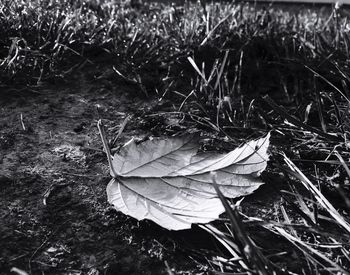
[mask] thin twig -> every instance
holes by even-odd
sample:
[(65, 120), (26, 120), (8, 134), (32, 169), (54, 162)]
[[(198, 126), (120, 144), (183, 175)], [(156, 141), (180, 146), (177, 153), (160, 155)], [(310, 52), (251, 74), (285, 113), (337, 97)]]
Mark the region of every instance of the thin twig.
[(127, 124), (130, 120), (131, 118), (132, 120), (133, 115), (128, 115), (124, 120), (120, 126), (117, 136), (115, 137), (111, 144), (111, 147), (114, 147), (118, 139), (119, 139)]
[(21, 112), (20, 116), (20, 120), (23, 131), (26, 131), (26, 128), (24, 124), (23, 118), (23, 114)]

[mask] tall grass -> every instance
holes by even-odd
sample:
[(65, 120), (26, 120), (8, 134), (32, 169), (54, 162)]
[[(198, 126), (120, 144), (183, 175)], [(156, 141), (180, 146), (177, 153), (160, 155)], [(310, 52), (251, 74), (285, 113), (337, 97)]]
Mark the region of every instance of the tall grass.
[[(281, 58), (314, 57), (321, 54), (348, 54), (348, 25), (345, 19), (338, 16), (338, 10), (332, 15), (318, 11), (291, 12), (272, 7), (265, 10), (258, 10), (249, 5), (238, 5), (227, 3), (214, 3), (207, 5), (205, 14), (202, 6), (187, 1), (181, 6), (157, 3), (145, 3), (138, 9), (133, 9), (127, 1), (98, 0), (92, 1), (59, 1), (55, 0), (39, 1), (17, 1), (3, 0), (0, 15), (0, 30), (2, 34), (0, 41), (0, 60), (1, 78), (3, 82), (10, 80), (38, 82), (46, 77), (72, 73), (72, 66), (86, 62), (97, 62), (103, 55), (107, 55), (103, 61), (110, 60), (116, 64), (123, 63), (122, 68), (116, 68), (121, 72), (132, 72), (131, 78), (135, 78), (143, 70), (149, 71), (155, 64), (158, 71), (170, 66), (191, 52), (198, 53), (199, 57), (195, 61), (201, 63), (201, 55), (213, 53), (213, 57), (219, 57), (221, 51), (227, 49), (234, 51), (231, 63), (234, 67), (243, 51), (244, 67), (251, 68), (253, 78), (259, 75), (263, 59), (270, 58), (272, 54), (277, 63)], [(212, 52), (203, 52), (203, 48), (214, 48)], [(232, 67), (232, 74), (237, 69)], [(244, 83), (250, 79), (243, 78)], [(294, 72), (300, 68), (295, 67)]]

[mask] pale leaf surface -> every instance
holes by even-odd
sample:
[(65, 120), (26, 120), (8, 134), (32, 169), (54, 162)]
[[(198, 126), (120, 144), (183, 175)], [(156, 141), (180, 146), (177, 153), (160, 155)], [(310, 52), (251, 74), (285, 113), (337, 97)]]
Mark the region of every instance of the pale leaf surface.
[(164, 139), (156, 139), (142, 143), (138, 145), (133, 141), (129, 142), (114, 158), (113, 163), (114, 168), (118, 175), (117, 178), (111, 180), (107, 188), (108, 201), (118, 210), (139, 220), (148, 219), (153, 221), (165, 228), (173, 230), (189, 229), (193, 223), (207, 223), (216, 219), (224, 212), (224, 208), (214, 189), (210, 172), (215, 171), (218, 184), (221, 191), (225, 197), (234, 198), (251, 194), (263, 183), (257, 176), (266, 168), (268, 157), (267, 151), (269, 143), (269, 135), (263, 138), (251, 141), (236, 149), (226, 154), (215, 154), (209, 153), (197, 154), (198, 146), (197, 138), (188, 136)]
[(176, 230), (189, 229), (192, 223), (207, 223), (218, 218), (220, 214), (225, 211), (219, 199), (213, 196), (208, 197), (181, 191), (170, 188), (159, 179), (155, 178), (150, 181), (144, 178), (129, 178), (123, 182), (113, 179), (107, 187), (108, 201), (116, 207), (120, 211), (139, 220), (148, 219), (153, 221), (161, 226), (170, 230)]
[(160, 177), (165, 176), (181, 168), (185, 165), (189, 165), (192, 158), (198, 151), (198, 137), (196, 136), (186, 135), (188, 136), (179, 137), (168, 139), (162, 139), (156, 138), (137, 144), (133, 139), (123, 146), (118, 154), (115, 154), (113, 161), (113, 166), (115, 171), (119, 176), (128, 177)]
[(169, 176), (199, 174), (207, 172), (214, 171), (228, 167), (232, 173), (243, 174), (249, 174), (258, 172), (266, 168), (266, 160), (268, 159), (267, 150), (269, 143), (270, 133), (264, 138), (250, 141), (242, 146), (226, 154), (209, 154), (207, 155), (203, 154), (193, 157), (190, 164), (171, 174)]

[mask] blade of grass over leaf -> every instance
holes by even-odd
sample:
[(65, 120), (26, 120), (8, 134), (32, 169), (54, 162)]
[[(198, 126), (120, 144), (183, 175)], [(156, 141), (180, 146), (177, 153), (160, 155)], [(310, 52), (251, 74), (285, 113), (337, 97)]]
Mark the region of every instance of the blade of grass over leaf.
[(218, 182), (217, 184), (216, 173), (211, 171), (213, 185), (225, 209), (230, 221), (231, 231), (241, 253), (241, 255), (245, 262), (250, 264), (255, 271), (259, 274), (264, 275), (281, 274), (285, 273), (280, 270), (277, 271), (268, 259), (264, 257), (257, 247), (252, 241), (250, 237), (247, 234), (240, 217), (236, 208), (230, 206), (220, 189)]

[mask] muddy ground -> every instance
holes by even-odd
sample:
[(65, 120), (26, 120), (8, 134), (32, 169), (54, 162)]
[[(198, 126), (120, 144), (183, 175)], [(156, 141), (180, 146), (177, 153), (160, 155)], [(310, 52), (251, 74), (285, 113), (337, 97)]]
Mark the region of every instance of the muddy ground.
[[(168, 111), (171, 102), (161, 103), (154, 97), (145, 98), (136, 87), (101, 76), (101, 67), (89, 72), (79, 72), (67, 82), (53, 83), (31, 88), (1, 87), (0, 105), (0, 274), (9, 274), (12, 267), (18, 268), (32, 274), (171, 274), (170, 270), (176, 274), (199, 274), (208, 273), (208, 268), (194, 260), (196, 253), (207, 250), (213, 242), (206, 233), (197, 228), (189, 231), (177, 233), (167, 231), (148, 221), (138, 222), (114, 210), (107, 202), (105, 188), (110, 178), (106, 158), (103, 152), (96, 125), (98, 119), (102, 119), (108, 130), (109, 138), (115, 137), (122, 121), (129, 115), (134, 115), (127, 125), (119, 142), (124, 142), (133, 136), (141, 138), (152, 133), (150, 124), (145, 119), (144, 113)], [(262, 188), (247, 200), (251, 214), (268, 213), (273, 216), (274, 206), (278, 201), (273, 196), (275, 188), (272, 184)], [(168, 120), (162, 129), (187, 128), (177, 121)]]

